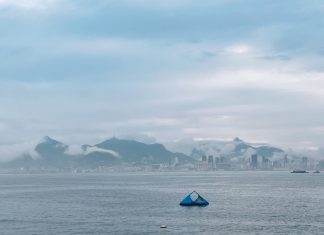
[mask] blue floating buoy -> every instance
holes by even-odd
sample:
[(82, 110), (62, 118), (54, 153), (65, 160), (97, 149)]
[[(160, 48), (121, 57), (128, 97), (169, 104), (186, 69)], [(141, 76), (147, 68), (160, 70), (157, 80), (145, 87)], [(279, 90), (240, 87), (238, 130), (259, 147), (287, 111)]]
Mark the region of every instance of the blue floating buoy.
[(180, 203), (181, 206), (205, 206), (209, 205), (209, 202), (200, 195), (195, 191), (193, 191), (183, 199)]

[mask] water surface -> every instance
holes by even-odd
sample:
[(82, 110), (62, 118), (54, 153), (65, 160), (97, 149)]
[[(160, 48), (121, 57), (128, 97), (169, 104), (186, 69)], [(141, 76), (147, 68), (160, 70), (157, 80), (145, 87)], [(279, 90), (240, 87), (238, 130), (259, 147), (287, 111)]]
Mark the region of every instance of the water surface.
[[(323, 234), (324, 228), (324, 174), (291, 174), (287, 172), (179, 172), (160, 172), (158, 173), (124, 173), (91, 175), (87, 174), (11, 175), (0, 175), (0, 222), (1, 234), (11, 235), (30, 234), (152, 234)], [(181, 199), (192, 190), (196, 190), (210, 202), (209, 207), (199, 208), (185, 208), (178, 205)], [(165, 224), (169, 227), (163, 230), (159, 228), (159, 224)]]

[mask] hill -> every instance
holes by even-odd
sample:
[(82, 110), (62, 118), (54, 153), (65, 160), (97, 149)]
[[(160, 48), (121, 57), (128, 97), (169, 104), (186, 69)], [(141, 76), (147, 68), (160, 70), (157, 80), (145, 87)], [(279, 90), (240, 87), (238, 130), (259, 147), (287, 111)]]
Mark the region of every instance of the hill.
[(2, 164), (2, 167), (17, 168), (95, 168), (101, 166), (113, 166), (124, 165), (135, 166), (133, 165), (142, 166), (153, 164), (167, 164), (171, 165), (175, 162), (179, 164), (193, 163), (195, 160), (184, 154), (171, 152), (162, 145), (157, 143), (151, 144), (142, 143), (134, 140), (129, 140), (113, 138), (107, 140), (95, 145), (90, 145), (86, 144), (78, 147), (78, 151), (71, 151), (72, 147), (49, 137), (44, 137), (41, 142), (36, 145), (34, 150), (38, 155), (37, 157), (33, 157), (27, 154), (24, 154), (12, 161)]

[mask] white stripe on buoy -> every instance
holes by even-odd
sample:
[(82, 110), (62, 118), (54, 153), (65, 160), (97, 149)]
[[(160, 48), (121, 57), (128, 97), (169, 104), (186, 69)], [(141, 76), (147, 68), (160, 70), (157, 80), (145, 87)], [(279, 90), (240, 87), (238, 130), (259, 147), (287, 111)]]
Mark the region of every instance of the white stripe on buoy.
[(160, 228), (167, 228), (167, 226), (165, 225), (160, 225)]

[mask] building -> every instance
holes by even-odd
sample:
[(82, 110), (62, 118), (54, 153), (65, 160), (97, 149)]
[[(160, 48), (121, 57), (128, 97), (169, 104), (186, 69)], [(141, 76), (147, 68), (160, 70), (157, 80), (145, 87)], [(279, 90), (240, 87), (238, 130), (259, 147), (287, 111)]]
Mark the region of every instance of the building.
[(208, 169), (214, 169), (215, 168), (214, 161), (214, 157), (211, 155), (209, 155), (208, 158)]
[(152, 170), (160, 170), (161, 169), (161, 165), (159, 164), (152, 164), (151, 167)]
[(195, 165), (196, 170), (201, 171), (209, 170), (208, 169), (208, 163), (205, 161), (197, 161)]
[(251, 165), (250, 165), (252, 169), (257, 169), (258, 167), (258, 158), (257, 154), (252, 154), (251, 157)]
[(271, 161), (267, 158), (264, 156), (262, 158), (262, 169), (266, 170), (270, 170), (272, 168), (271, 163)]
[(318, 164), (318, 168), (322, 170), (324, 169), (324, 160), (320, 160)]
[(207, 161), (207, 159), (206, 155), (202, 155), (202, 161), (205, 162)]
[(209, 169), (209, 165), (207, 161), (207, 157), (206, 155), (202, 155), (201, 160), (202, 161), (197, 161), (195, 165), (196, 170), (200, 171), (204, 171)]
[(308, 167), (308, 158), (306, 157), (302, 157), (301, 168), (301, 169), (306, 170)]
[(229, 170), (231, 167), (231, 163), (230, 165), (229, 159), (224, 156), (220, 156), (222, 157), (218, 157), (215, 159), (216, 169), (221, 170)]

